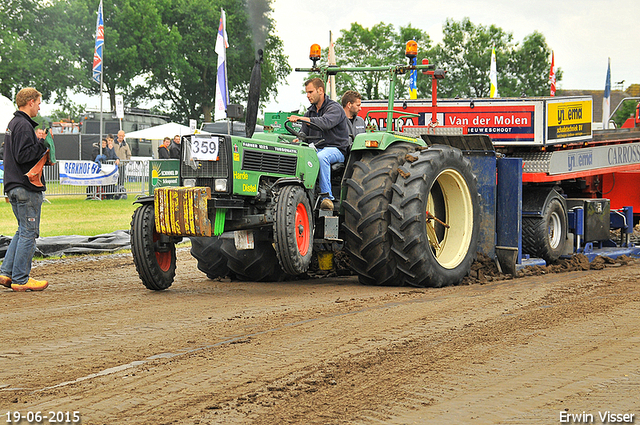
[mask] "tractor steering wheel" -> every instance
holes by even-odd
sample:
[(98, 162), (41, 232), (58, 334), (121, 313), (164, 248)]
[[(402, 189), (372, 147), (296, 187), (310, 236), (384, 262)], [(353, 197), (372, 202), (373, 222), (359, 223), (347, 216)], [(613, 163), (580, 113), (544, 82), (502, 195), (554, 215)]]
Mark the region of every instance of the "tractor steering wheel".
[[(297, 131), (292, 125), (292, 122), (287, 119), (284, 124), (285, 129), (292, 135), (296, 137), (300, 140), (304, 142), (311, 141), (316, 141), (324, 138), (321, 136), (310, 136), (306, 134), (301, 131)], [(318, 125), (312, 122), (309, 122), (301, 120), (297, 122), (299, 122), (303, 125), (307, 125), (312, 128), (322, 133), (323, 131)]]

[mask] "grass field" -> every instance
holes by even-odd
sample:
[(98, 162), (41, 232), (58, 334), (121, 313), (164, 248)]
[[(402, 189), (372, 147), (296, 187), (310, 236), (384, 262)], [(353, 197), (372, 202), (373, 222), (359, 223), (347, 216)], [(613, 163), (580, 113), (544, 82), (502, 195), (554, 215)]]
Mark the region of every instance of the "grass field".
[[(138, 206), (133, 204), (134, 196), (124, 200), (85, 200), (85, 196), (53, 196), (47, 198), (49, 202), (45, 202), (42, 207), (40, 230), (40, 237), (68, 235), (94, 236), (119, 230), (125, 230), (130, 228), (130, 223), (133, 212)], [(0, 234), (12, 237), (17, 229), (17, 222), (13, 214), (10, 203), (1, 200), (0, 205)]]

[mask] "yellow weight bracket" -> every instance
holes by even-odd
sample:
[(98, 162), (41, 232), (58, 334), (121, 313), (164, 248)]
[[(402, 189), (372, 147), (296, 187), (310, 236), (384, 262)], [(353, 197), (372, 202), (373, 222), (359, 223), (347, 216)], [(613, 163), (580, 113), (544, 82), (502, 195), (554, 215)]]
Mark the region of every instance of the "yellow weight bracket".
[(162, 234), (177, 236), (211, 236), (211, 222), (208, 215), (208, 201), (211, 197), (211, 189), (207, 187), (162, 187), (154, 189), (154, 205), (156, 230)]

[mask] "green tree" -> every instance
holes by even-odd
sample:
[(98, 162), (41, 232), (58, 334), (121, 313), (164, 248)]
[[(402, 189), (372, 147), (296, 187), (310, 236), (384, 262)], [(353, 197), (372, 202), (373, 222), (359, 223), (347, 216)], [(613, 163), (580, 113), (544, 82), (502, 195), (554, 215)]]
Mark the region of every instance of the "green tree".
[(36, 88), (42, 93), (45, 100), (55, 98), (65, 100), (67, 96), (67, 88), (79, 86), (82, 71), (76, 60), (76, 40), (74, 36), (74, 26), (68, 17), (72, 16), (70, 2), (61, 0), (50, 3), (34, 0), (4, 0), (0, 5), (0, 92), (11, 99), (23, 87), (31, 86)]
[[(397, 30), (390, 24), (379, 23), (370, 28), (366, 28), (357, 23), (352, 23), (348, 30), (341, 30), (341, 34), (335, 42), (336, 65), (346, 67), (390, 66), (408, 63), (404, 55), (406, 42), (415, 39), (418, 44), (419, 53), (429, 49), (432, 41), (424, 31), (414, 28), (410, 24)], [(389, 77), (387, 72), (380, 71), (378, 72), (346, 73), (339, 73), (336, 78), (336, 88), (339, 94), (350, 89), (358, 90), (365, 99), (376, 99), (388, 97), (389, 86), (388, 85)], [(401, 96), (408, 95), (408, 74), (405, 78), (399, 79), (396, 88), (396, 95)], [(418, 84), (418, 92), (424, 91), (426, 86)], [(323, 58), (328, 58), (328, 48), (323, 50)], [(418, 59), (420, 61), (424, 57), (424, 53), (420, 53)]]
[(612, 119), (616, 123), (617, 127), (621, 127), (629, 117), (635, 117), (636, 109), (639, 101), (633, 100), (626, 100), (618, 109)]
[[(273, 34), (273, 21), (264, 15), (262, 25), (267, 39), (257, 43), (252, 38), (252, 28), (247, 11), (248, 0), (176, 0), (171, 9), (164, 9), (163, 20), (165, 26), (178, 34), (175, 43), (165, 43), (159, 51), (156, 60), (152, 65), (149, 81), (149, 86), (155, 90), (152, 97), (161, 101), (176, 116), (211, 121), (214, 106), (217, 68), (217, 56), (215, 49), (221, 7), (225, 9), (229, 47), (226, 51), (229, 93), (231, 102), (245, 104), (248, 93), (248, 83), (257, 54), (255, 45), (264, 48), (264, 61), (262, 68), (261, 99), (265, 102), (277, 93), (276, 85), (292, 71), (283, 52), (282, 41)], [(269, 10), (269, 1), (264, 3)]]
[(495, 26), (489, 26), (475, 25), (467, 17), (459, 22), (448, 18), (443, 28), (443, 43), (429, 53), (433, 55), (436, 66), (447, 71), (446, 78), (439, 86), (439, 95), (446, 97), (488, 97), (490, 89), (489, 80), (489, 71), (492, 48), (495, 44), (496, 54), (496, 61), (499, 75), (498, 86), (498, 91), (501, 92), (500, 72), (505, 62), (504, 58), (510, 55), (512, 48), (511, 43), (512, 35)]

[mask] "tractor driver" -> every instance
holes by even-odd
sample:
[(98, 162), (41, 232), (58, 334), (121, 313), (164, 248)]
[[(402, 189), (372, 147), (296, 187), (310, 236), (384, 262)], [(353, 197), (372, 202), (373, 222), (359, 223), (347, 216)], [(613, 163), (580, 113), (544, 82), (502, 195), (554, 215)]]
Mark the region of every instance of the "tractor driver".
[(322, 133), (304, 124), (301, 130), (304, 134), (311, 136), (321, 136), (325, 138), (314, 144), (317, 151), (318, 158), (320, 162), (319, 183), (321, 193), (329, 194), (321, 202), (320, 208), (324, 210), (333, 210), (333, 198), (331, 187), (331, 164), (340, 162), (344, 162), (349, 146), (350, 138), (346, 114), (340, 104), (332, 100), (326, 95), (324, 82), (319, 78), (313, 78), (305, 82), (305, 89), (307, 97), (311, 104), (304, 117), (294, 116), (287, 117), (291, 122), (302, 121), (311, 122), (322, 129)]

